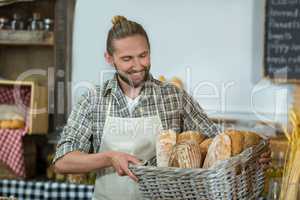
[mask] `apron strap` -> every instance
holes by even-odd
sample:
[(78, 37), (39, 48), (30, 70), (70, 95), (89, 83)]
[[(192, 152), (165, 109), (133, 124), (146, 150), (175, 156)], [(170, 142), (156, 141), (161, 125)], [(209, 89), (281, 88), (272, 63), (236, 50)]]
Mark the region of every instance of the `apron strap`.
[[(166, 121), (167, 121), (166, 118), (167, 120), (166, 110), (163, 102), (163, 98), (161, 90), (161, 88), (158, 88), (159, 92), (159, 94), (157, 95), (155, 88), (153, 87), (154, 98), (156, 110), (157, 110), (157, 113), (161, 121), (162, 126), (163, 126), (162, 128), (164, 129), (164, 125), (162, 120), (160, 116), (163, 115), (163, 116), (165, 120)], [(162, 111), (160, 111), (158, 103), (160, 101), (157, 98), (159, 97), (157, 96), (160, 95), (161, 106), (160, 106), (162, 109)]]

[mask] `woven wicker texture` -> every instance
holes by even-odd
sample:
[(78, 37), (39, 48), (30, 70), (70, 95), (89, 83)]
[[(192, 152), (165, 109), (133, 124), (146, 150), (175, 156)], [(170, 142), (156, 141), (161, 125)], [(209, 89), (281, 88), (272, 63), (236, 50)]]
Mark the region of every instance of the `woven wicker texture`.
[(154, 200), (226, 200), (231, 199), (246, 200), (257, 199), (262, 191), (264, 183), (264, 175), (263, 170), (258, 163), (259, 156), (265, 149), (268, 143), (264, 141), (252, 148), (247, 149), (240, 154), (225, 161), (221, 161), (210, 169), (180, 168), (162, 167), (155, 167), (155, 160), (148, 161), (141, 165), (132, 165), (129, 167), (132, 171), (139, 179), (139, 189), (145, 199)]

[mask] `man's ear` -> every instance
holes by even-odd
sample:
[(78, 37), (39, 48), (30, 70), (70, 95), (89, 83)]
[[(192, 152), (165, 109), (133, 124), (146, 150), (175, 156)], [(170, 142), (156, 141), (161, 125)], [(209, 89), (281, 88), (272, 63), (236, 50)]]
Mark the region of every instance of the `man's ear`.
[(113, 56), (111, 55), (107, 52), (104, 53), (105, 61), (109, 64), (113, 64)]

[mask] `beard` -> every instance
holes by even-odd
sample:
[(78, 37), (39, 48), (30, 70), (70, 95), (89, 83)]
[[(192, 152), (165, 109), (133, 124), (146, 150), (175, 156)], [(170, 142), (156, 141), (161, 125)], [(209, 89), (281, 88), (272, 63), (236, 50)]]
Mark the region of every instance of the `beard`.
[[(117, 72), (117, 76), (123, 81), (131, 87), (133, 88), (137, 88), (143, 85), (147, 79), (147, 78), (149, 74), (150, 69), (150, 65), (145, 67), (145, 69), (137, 71), (138, 70), (130, 70), (126, 72), (120, 71), (118, 69), (114, 63), (114, 67), (115, 67)], [(131, 79), (130, 76), (136, 73), (143, 73), (143, 78), (140, 80), (136, 81)]]

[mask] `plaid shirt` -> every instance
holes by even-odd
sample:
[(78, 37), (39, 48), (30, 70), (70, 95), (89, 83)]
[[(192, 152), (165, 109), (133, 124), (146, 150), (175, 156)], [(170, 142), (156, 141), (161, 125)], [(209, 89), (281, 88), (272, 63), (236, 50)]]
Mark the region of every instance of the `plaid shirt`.
[(140, 94), (141, 96), (137, 105), (131, 114), (128, 108), (127, 101), (118, 83), (117, 78), (115, 74), (114, 78), (104, 83), (103, 87), (96, 87), (82, 96), (80, 101), (75, 105), (69, 117), (67, 124), (64, 128), (57, 149), (54, 161), (71, 151), (79, 151), (88, 153), (93, 145), (94, 152), (99, 152), (103, 130), (107, 113), (111, 116), (117, 117), (128, 118), (146, 117), (155, 115), (159, 115), (164, 130), (171, 129), (178, 133), (189, 130), (199, 131), (211, 138), (219, 133), (219, 129), (207, 116), (196, 101), (184, 91), (171, 84), (166, 84), (154, 79), (150, 74)]

